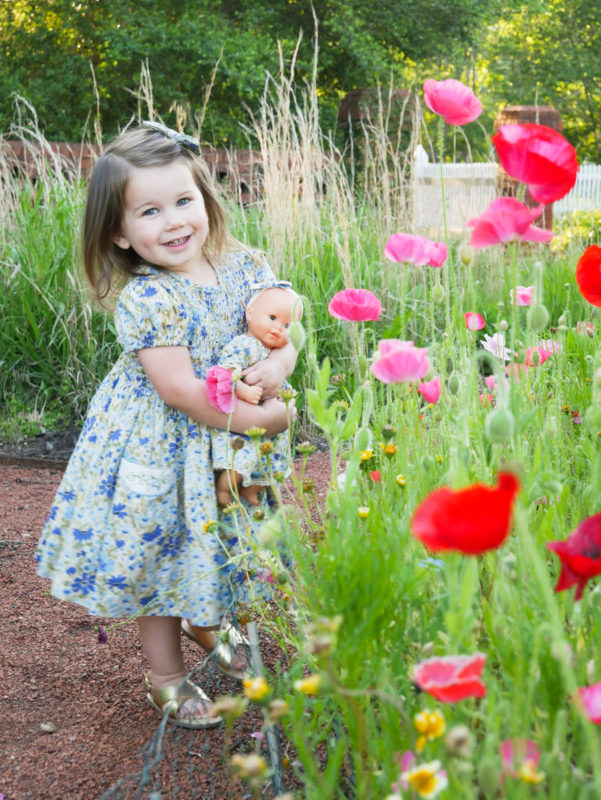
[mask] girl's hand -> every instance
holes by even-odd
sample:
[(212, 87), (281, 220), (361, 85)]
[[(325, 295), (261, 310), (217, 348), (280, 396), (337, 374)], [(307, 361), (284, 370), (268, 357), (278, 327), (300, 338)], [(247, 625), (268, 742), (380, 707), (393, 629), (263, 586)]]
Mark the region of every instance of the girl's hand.
[(290, 343), (283, 347), (272, 350), (268, 357), (243, 370), (244, 382), (248, 385), (259, 385), (263, 390), (263, 399), (276, 397), (286, 378), (293, 372), (298, 352)]
[(272, 436), (287, 430), (292, 421), (296, 419), (297, 414), (294, 400), (289, 401), (287, 408), (284, 402), (276, 398), (270, 398), (263, 403), (261, 409), (265, 415), (265, 420), (262, 424), (266, 431), (267, 436)]

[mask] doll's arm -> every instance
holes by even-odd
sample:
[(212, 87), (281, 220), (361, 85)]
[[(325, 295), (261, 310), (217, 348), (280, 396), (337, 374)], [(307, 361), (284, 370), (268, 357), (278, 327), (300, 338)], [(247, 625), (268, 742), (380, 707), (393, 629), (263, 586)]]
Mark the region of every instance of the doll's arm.
[(263, 398), (275, 397), (281, 388), (285, 380), (293, 372), (296, 362), (298, 353), (292, 344), (288, 343), (284, 347), (273, 349), (268, 357), (243, 370), (244, 382), (252, 386), (259, 385), (263, 390)]
[(137, 356), (147, 376), (163, 401), (181, 412), (205, 425), (225, 430), (229, 427), (232, 432), (242, 433), (249, 428), (256, 426), (265, 428), (267, 435), (272, 436), (287, 429), (289, 423), (296, 415), (293, 401), (289, 406), (290, 414), (286, 414), (286, 404), (274, 399), (268, 400), (260, 405), (254, 405), (244, 401), (239, 402), (231, 417), (215, 409), (209, 402), (204, 381), (196, 377), (188, 349), (182, 346), (166, 347), (138, 349)]
[(258, 404), (262, 397), (263, 393), (263, 389), (258, 385), (250, 386), (241, 380), (237, 380), (235, 386), (235, 391), (238, 398), (252, 404)]

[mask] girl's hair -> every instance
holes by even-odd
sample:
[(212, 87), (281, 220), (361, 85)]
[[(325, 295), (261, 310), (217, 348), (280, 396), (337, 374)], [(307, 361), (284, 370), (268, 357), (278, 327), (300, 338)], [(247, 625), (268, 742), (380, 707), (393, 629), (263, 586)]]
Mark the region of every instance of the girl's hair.
[(208, 168), (202, 160), (183, 144), (156, 130), (142, 127), (123, 132), (106, 149), (95, 165), (89, 182), (83, 222), (83, 256), (85, 271), (99, 301), (106, 298), (116, 276), (123, 278), (132, 275), (143, 260), (132, 248), (125, 250), (117, 246), (113, 240), (119, 233), (124, 210), (125, 189), (133, 168), (156, 167), (170, 164), (179, 158), (185, 160), (203, 197), (208, 217), (208, 234), (203, 251), (213, 260), (218, 261), (230, 240), (226, 228), (225, 215)]

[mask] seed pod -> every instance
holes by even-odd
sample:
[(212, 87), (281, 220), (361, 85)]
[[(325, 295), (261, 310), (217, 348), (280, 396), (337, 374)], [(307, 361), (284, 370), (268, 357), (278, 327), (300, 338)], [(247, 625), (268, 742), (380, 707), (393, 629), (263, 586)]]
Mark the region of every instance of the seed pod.
[(495, 797), (499, 786), (499, 770), (494, 760), (489, 757), (485, 757), (480, 760), (478, 767), (478, 779), (480, 787), (486, 799)]
[(458, 255), (460, 260), (465, 266), (469, 266), (472, 262), (474, 257), (474, 252), (470, 246), (463, 243), (458, 251)]
[(460, 383), (459, 379), (457, 375), (453, 373), (450, 377), (448, 383), (448, 389), (451, 395), (456, 395), (458, 392), (460, 387)]

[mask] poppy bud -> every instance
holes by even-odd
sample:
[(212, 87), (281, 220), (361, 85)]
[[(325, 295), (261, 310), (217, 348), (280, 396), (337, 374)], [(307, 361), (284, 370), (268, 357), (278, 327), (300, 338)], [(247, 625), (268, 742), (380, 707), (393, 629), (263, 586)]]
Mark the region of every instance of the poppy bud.
[(601, 407), (597, 406), (591, 406), (585, 411), (584, 419), (586, 427), (590, 433), (595, 434), (601, 430)]
[(435, 463), (432, 457), (426, 454), (422, 459), (422, 468), (428, 472), (434, 469)]
[(514, 429), (514, 418), (512, 414), (508, 409), (498, 408), (487, 415), (485, 422), (485, 429), (486, 435), (491, 443), (503, 443), (512, 436)]
[(560, 332), (567, 332), (568, 328), (566, 325), (559, 325), (557, 329)]
[(503, 319), (503, 320), (500, 321), (499, 325), (499, 329), (503, 332), (507, 331), (508, 327), (508, 325), (507, 321)]
[(433, 287), (432, 292), (432, 298), (434, 302), (439, 303), (443, 301), (445, 295), (443, 287), (439, 283)]
[(461, 262), (466, 266), (472, 263), (474, 255), (472, 248), (465, 244), (462, 244), (458, 251), (458, 255)]
[(460, 382), (458, 377), (456, 374), (452, 374), (449, 379), (448, 384), (448, 389), (451, 395), (455, 395), (458, 393), (460, 386)]
[(540, 366), (541, 360), (541, 355), (538, 349), (535, 349), (531, 354), (530, 358), (533, 366), (536, 367)]
[(558, 319), (558, 324), (562, 325), (566, 325), (567, 323), (567, 317), (565, 313), (564, 312)]
[(295, 321), (292, 322), (288, 331), (288, 338), (298, 353), (303, 348), (306, 338), (306, 334), (302, 323)]
[(479, 785), (486, 799), (495, 797), (497, 793), (499, 785), (499, 770), (494, 760), (489, 757), (485, 757), (479, 760), (478, 771), (478, 777)]
[(528, 322), (529, 326), (532, 331), (541, 331), (546, 327), (549, 321), (549, 313), (546, 307), (542, 304), (535, 304), (530, 307), (528, 313)]
[(366, 356), (361, 353), (358, 357), (359, 376), (358, 377), (361, 382), (365, 381), (367, 374), (368, 362)]

